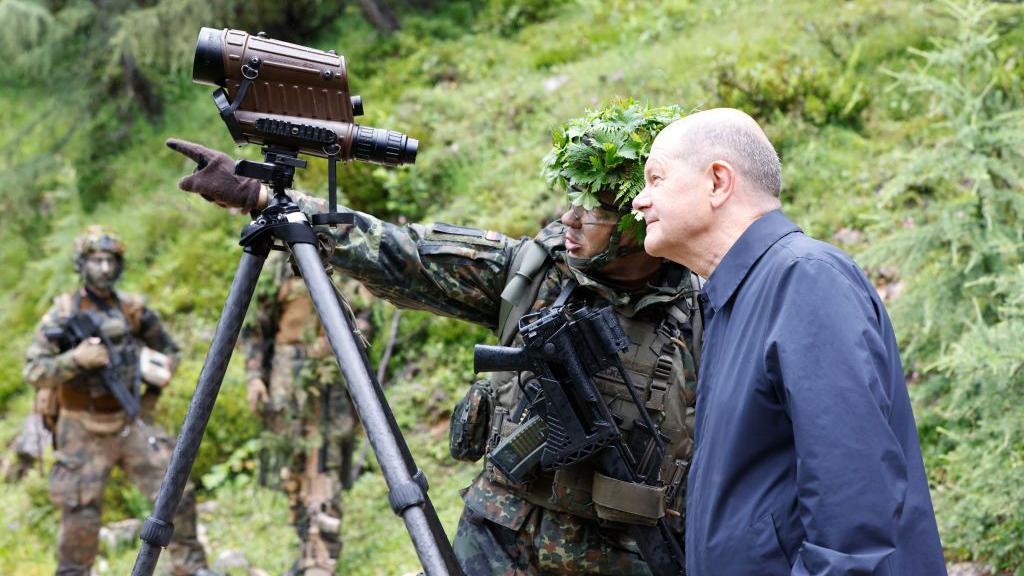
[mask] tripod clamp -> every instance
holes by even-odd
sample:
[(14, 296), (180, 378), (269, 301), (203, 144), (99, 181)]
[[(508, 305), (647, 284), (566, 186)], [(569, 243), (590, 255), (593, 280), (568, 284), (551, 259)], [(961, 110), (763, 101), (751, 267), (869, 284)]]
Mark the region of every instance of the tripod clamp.
[(279, 203), (273, 203), (266, 208), (249, 224), (243, 228), (239, 243), (248, 253), (267, 255), (272, 247), (274, 238), (278, 238), (287, 243), (301, 243), (317, 245), (317, 238), (304, 213), (286, 196), (275, 196), (274, 201), (283, 200)]
[(408, 482), (396, 484), (390, 488), (388, 495), (389, 504), (392, 510), (397, 516), (401, 516), (406, 509), (424, 504), (426, 494), (429, 488), (427, 479), (422, 469), (417, 469), (416, 472)]

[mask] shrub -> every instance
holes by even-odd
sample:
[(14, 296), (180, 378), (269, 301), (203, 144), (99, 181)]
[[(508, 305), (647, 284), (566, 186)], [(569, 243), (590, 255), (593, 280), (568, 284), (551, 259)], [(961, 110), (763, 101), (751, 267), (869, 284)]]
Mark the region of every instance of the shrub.
[(1024, 411), (1014, 399), (1024, 393), (1024, 356), (1019, 345), (1024, 336), (1024, 185), (1024, 113), (1020, 91), (1008, 89), (1017, 82), (1001, 73), (1014, 65), (992, 19), (996, 6), (976, 0), (945, 4), (945, 13), (957, 23), (954, 35), (935, 39), (930, 50), (914, 50), (916, 65), (894, 76), (894, 88), (913, 100), (927, 123), (892, 160), (893, 175), (881, 190), (883, 203), (876, 228), (881, 238), (864, 255), (871, 265), (893, 264), (906, 287), (891, 307), (909, 368), (921, 381), (914, 394), (928, 407), (919, 427), (931, 467), (937, 513), (945, 545), (961, 556), (987, 559), (1000, 569), (1024, 566), (1024, 507), (1024, 489), (1018, 481), (1024, 460)]
[(861, 125), (862, 113), (869, 104), (870, 98), (861, 80), (849, 71), (856, 63), (857, 53), (852, 54), (844, 69), (832, 63), (797, 52), (784, 52), (763, 58), (761, 54), (753, 61), (730, 55), (721, 57), (714, 63), (707, 85), (708, 90), (714, 94), (717, 105), (742, 109), (757, 118), (768, 118), (777, 113), (793, 115), (819, 126), (827, 124), (842, 125), (857, 128)]

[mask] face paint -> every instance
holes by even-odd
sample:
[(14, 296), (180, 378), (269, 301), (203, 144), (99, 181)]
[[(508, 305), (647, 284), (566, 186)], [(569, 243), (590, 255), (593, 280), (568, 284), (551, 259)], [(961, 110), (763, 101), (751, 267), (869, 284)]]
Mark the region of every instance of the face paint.
[(121, 272), (121, 262), (117, 256), (108, 252), (94, 252), (86, 256), (82, 265), (82, 274), (87, 287), (104, 290), (108, 290), (113, 287)]

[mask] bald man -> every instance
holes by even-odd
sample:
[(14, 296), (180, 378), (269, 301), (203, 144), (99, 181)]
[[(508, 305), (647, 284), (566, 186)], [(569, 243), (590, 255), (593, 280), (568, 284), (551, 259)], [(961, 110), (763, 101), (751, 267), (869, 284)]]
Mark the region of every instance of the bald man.
[(755, 121), (739, 110), (717, 109), (694, 114), (669, 125), (657, 138), (645, 167), (646, 188), (632, 203), (648, 223), (644, 249), (653, 256), (668, 258), (708, 278), (700, 297), (706, 325), (696, 408), (696, 449), (688, 480), (686, 526), (687, 575), (865, 575), (934, 576), (946, 573), (914, 420), (893, 329), (880, 298), (858, 266), (841, 250), (807, 236), (780, 211), (781, 166), (774, 148)]

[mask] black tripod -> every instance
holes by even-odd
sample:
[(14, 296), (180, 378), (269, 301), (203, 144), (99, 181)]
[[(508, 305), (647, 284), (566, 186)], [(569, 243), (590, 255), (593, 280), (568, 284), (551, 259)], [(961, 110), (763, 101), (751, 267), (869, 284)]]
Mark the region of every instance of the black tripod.
[[(417, 467), (380, 387), (369, 366), (365, 350), (353, 333), (353, 328), (323, 267), (316, 245), (317, 240), (309, 220), (285, 192), (292, 184), (295, 169), (306, 165), (293, 150), (263, 148), (265, 162), (240, 161), (235, 173), (257, 178), (271, 186), (273, 199), (242, 232), (241, 244), (244, 249), (172, 456), (152, 512), (143, 525), (141, 536), (143, 542), (132, 571), (132, 576), (150, 576), (155, 568), (161, 549), (169, 544), (173, 531), (172, 518), (181, 498), (263, 265), (276, 240), (281, 240), (291, 253), (304, 280), (336, 359), (347, 383), (354, 405), (376, 455), (389, 491), (388, 498), (393, 511), (403, 519), (426, 575), (462, 575), (460, 567), (427, 493), (427, 478)], [(343, 224), (342, 215), (334, 214), (334, 162), (331, 158), (331, 213), (313, 217), (317, 224)]]

